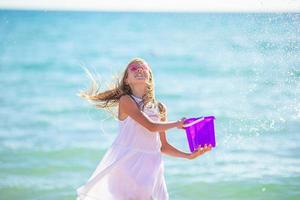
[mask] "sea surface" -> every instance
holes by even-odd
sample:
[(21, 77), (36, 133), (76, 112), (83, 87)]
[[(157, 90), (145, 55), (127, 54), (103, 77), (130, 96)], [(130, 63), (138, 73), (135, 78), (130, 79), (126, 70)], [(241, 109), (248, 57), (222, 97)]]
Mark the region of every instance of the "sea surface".
[[(76, 188), (85, 183), (118, 133), (118, 121), (108, 113), (95, 107), (90, 103), (78, 97), (76, 93), (89, 87), (90, 80), (82, 68), (85, 67), (98, 74), (103, 92), (113, 82), (115, 74), (121, 74), (132, 57), (142, 57), (148, 62), (154, 72), (155, 90), (156, 98), (167, 106), (169, 121), (177, 120), (183, 117), (215, 116), (215, 125), (217, 145), (211, 152), (192, 160), (164, 156), (165, 172), (166, 181), (171, 200), (300, 200), (300, 13), (234, 13), (178, 13), (72, 12), (0, 10), (0, 200), (75, 200)], [(169, 143), (182, 151), (189, 152), (185, 131), (171, 128), (167, 133)]]

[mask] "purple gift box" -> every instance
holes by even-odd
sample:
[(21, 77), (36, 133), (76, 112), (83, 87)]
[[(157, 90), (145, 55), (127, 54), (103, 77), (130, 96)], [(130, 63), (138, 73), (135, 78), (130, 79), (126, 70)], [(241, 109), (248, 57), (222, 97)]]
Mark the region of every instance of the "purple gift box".
[(186, 132), (187, 137), (189, 146), (191, 152), (193, 152), (199, 148), (200, 147), (204, 147), (205, 144), (209, 145), (210, 143), (214, 148), (216, 145), (215, 138), (214, 121), (215, 117), (213, 116), (204, 116), (206, 117), (193, 118), (189, 118), (184, 120), (184, 126), (183, 126)]

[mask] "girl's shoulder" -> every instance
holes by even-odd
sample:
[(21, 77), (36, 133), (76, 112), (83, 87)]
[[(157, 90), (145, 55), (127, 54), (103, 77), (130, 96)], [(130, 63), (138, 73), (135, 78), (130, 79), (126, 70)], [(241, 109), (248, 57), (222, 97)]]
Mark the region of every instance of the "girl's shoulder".
[(122, 95), (119, 99), (118, 104), (119, 102), (119, 107), (130, 107), (132, 103), (131, 102), (133, 101), (131, 97), (127, 94)]
[(129, 98), (129, 95), (125, 94), (124, 94), (120, 96), (119, 101), (119, 102), (124, 101), (124, 100)]
[(125, 102), (134, 101), (134, 99), (131, 95), (125, 94), (123, 95), (119, 98), (119, 104)]

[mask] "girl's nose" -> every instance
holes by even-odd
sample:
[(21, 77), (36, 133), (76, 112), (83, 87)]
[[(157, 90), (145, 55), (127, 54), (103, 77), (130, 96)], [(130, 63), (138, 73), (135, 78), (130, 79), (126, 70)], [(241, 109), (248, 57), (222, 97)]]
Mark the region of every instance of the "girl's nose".
[(138, 67), (137, 71), (139, 72), (143, 72), (143, 68), (142, 67)]

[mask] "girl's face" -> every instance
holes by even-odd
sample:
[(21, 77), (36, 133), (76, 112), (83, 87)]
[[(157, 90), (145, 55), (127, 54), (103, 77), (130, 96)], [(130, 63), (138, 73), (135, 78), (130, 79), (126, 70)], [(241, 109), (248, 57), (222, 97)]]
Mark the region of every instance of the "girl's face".
[(148, 81), (150, 73), (150, 69), (148, 65), (144, 63), (133, 63), (128, 66), (127, 73), (128, 75), (126, 80), (128, 84), (136, 84), (145, 83)]

